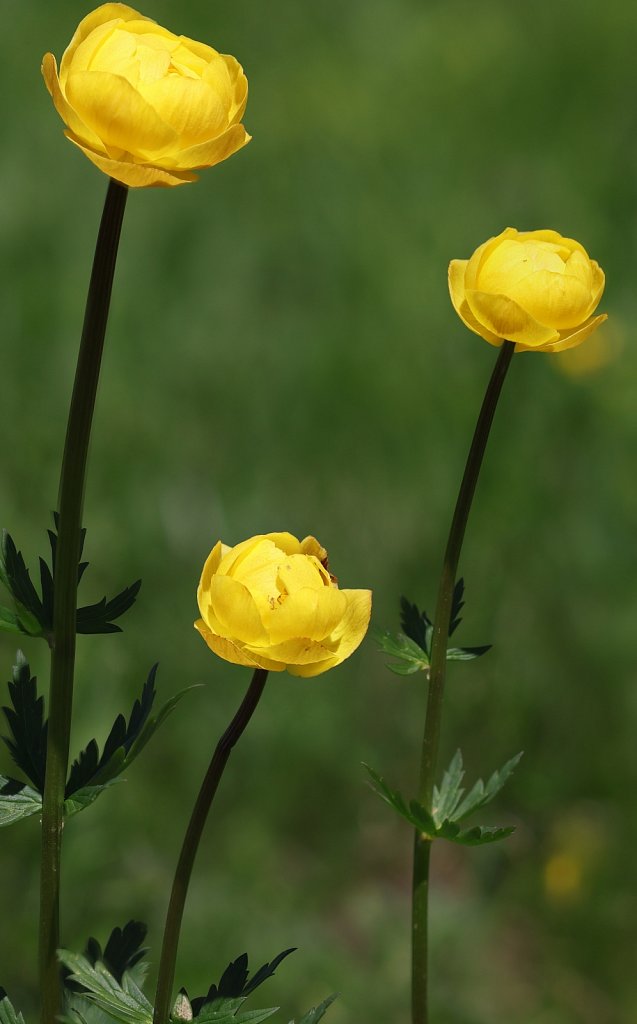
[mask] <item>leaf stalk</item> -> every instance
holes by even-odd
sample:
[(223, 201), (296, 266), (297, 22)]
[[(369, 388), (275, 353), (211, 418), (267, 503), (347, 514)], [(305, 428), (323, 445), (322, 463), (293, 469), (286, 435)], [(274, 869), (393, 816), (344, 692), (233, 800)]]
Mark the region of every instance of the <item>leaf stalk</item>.
[[(484, 396), (467, 460), (454, 512), (442, 566), (433, 630), (428, 695), (422, 749), (418, 800), (429, 812), (433, 811), (432, 800), (440, 735), (450, 621), (458, 564), (468, 519), (495, 411), (502, 388), (515, 348), (514, 343), (505, 340), (499, 349), (495, 365)], [(414, 858), (412, 890), (412, 1024), (428, 1024), (428, 906), (431, 839), (416, 830), (414, 841)]]
[(58, 499), (59, 525), (54, 581), (54, 620), (51, 641), (51, 662), (47, 756), (42, 821), (39, 945), (39, 966), (42, 1024), (54, 1024), (61, 1010), (62, 996), (57, 950), (59, 943), (60, 872), (64, 795), (68, 767), (76, 638), (78, 565), (80, 557), (82, 508), (90, 437), (119, 241), (128, 189), (111, 179), (108, 188), (97, 240), (67, 426)]
[(217, 744), (194, 806), (184, 839), (174, 878), (166, 919), (160, 959), (153, 1024), (167, 1024), (170, 1012), (178, 946), (185, 903), (195, 858), (212, 803), (231, 752), (247, 726), (258, 704), (267, 680), (267, 670), (255, 669), (250, 685), (238, 710)]

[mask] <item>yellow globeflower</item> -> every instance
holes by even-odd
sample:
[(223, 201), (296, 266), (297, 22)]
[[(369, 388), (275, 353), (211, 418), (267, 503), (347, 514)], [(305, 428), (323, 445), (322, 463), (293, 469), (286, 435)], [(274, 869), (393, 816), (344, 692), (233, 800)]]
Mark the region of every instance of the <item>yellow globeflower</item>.
[(359, 646), (367, 630), (371, 611), (371, 592), (367, 590), (341, 590), (327, 567), (327, 552), (314, 537), (300, 541), (287, 532), (258, 535), (231, 548), (219, 541), (212, 550), (204, 566), (197, 594), (201, 617), (194, 625), (215, 654), (233, 663), (275, 671), (287, 670), (293, 675), (306, 677), (318, 675), (341, 663)]
[(452, 260), (449, 267), (449, 288), (454, 308), (467, 327), (493, 345), (500, 346), (504, 340), (516, 342), (516, 351), (535, 351), (558, 352), (579, 345), (607, 318), (606, 314), (592, 316), (604, 291), (605, 278), (603, 271), (578, 242), (550, 230), (522, 232), (507, 227), (502, 233), (481, 245), (468, 260)]
[(54, 54), (46, 53), (42, 66), (43, 77), (59, 114), (67, 127), (65, 134), (102, 171), (128, 187), (171, 186), (198, 180), (193, 170), (218, 164), (251, 140), (240, 122), (246, 106), (248, 86), (243, 70), (234, 57), (221, 54), (208, 45), (172, 33), (122, 3), (106, 3), (84, 17), (62, 58), (59, 75)]

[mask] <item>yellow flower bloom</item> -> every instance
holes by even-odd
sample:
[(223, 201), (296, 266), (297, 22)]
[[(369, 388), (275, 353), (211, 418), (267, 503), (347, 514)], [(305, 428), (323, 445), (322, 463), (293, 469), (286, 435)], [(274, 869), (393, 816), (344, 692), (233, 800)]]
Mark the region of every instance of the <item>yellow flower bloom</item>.
[(43, 59), (42, 72), (57, 111), (67, 127), (65, 134), (102, 171), (128, 187), (171, 186), (198, 180), (193, 170), (218, 164), (251, 140), (240, 122), (246, 107), (248, 84), (240, 64), (231, 56), (223, 55), (207, 45), (170, 32), (122, 3), (106, 3), (82, 19), (61, 61), (59, 75), (54, 55), (48, 52)]
[(579, 243), (551, 230), (523, 232), (508, 227), (499, 235), (488, 240), (475, 251), (469, 260), (452, 260), (449, 267), (449, 288), (454, 308), (467, 327), (493, 345), (500, 346), (504, 340), (516, 342), (516, 350), (559, 352), (580, 344), (607, 318), (606, 314), (592, 316), (604, 291), (605, 278), (602, 270)]
[(367, 630), (371, 611), (371, 592), (367, 590), (339, 590), (337, 582), (327, 569), (327, 553), (313, 536), (300, 541), (287, 532), (255, 536), (231, 548), (219, 541), (206, 560), (197, 593), (198, 604), (202, 618), (195, 622), (195, 627), (213, 651), (228, 662), (275, 671), (288, 670), (292, 675), (306, 677), (318, 675), (341, 663), (359, 646)]

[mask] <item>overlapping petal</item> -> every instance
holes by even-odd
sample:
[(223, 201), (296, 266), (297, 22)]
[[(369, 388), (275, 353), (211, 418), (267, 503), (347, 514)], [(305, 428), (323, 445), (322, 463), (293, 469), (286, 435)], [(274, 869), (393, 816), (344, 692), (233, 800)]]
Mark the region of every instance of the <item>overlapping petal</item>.
[(508, 228), (478, 247), (469, 260), (451, 260), (448, 274), (450, 297), (455, 310), (468, 328), (492, 344), (499, 345), (505, 340), (516, 342), (516, 351), (559, 351), (581, 343), (606, 317), (593, 315), (603, 293), (605, 276), (598, 264), (590, 259), (580, 243), (551, 230), (523, 232)]
[(223, 55), (209, 45), (176, 35), (124, 4), (106, 3), (83, 18), (63, 56), (59, 73), (52, 53), (44, 56), (42, 72), (58, 113), (67, 126), (66, 136), (101, 170), (129, 187), (172, 186), (197, 180), (193, 170), (213, 166), (244, 147), (251, 139), (241, 122), (247, 101), (248, 85), (242, 67), (233, 56)]
[(255, 536), (229, 549), (218, 541), (204, 565), (197, 595), (201, 618), (194, 624), (210, 648), (227, 661), (306, 676), (317, 675), (342, 662), (358, 647), (368, 627), (371, 609), (371, 592), (364, 590), (340, 590), (327, 568), (327, 552), (314, 537), (307, 537), (301, 542), (288, 532)]

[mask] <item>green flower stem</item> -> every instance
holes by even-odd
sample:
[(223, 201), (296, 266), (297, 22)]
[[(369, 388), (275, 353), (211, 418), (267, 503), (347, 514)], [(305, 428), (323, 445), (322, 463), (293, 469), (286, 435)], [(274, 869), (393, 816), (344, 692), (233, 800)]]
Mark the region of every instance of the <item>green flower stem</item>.
[(83, 499), (89, 441), (119, 240), (128, 189), (111, 179), (108, 188), (96, 246), (67, 427), (59, 491), (59, 525), (54, 577), (54, 624), (51, 639), (51, 666), (46, 774), (43, 802), (39, 947), (41, 1008), (41, 1024), (54, 1024), (61, 1009), (60, 974), (56, 951), (59, 945), (60, 866), (65, 785), (68, 766), (76, 634), (77, 585)]
[[(467, 522), (497, 403), (515, 348), (514, 342), (504, 341), (500, 348), (479, 415), (460, 488), (444, 557), (434, 621), (427, 706), (422, 751), (418, 802), (431, 811), (440, 733), (448, 640), (452, 602), (459, 558)], [(431, 840), (419, 833), (415, 833), (412, 902), (412, 1024), (426, 1024), (428, 1019), (427, 998), (428, 984), (427, 951), (429, 869)]]
[(256, 668), (246, 694), (236, 714), (218, 742), (195, 803), (183, 842), (174, 878), (165, 925), (160, 961), (154, 1013), (154, 1024), (166, 1024), (172, 1007), (172, 992), (182, 919), (190, 879), (197, 851), (212, 803), (231, 752), (246, 728), (257, 706), (263, 692), (268, 674), (266, 670)]

